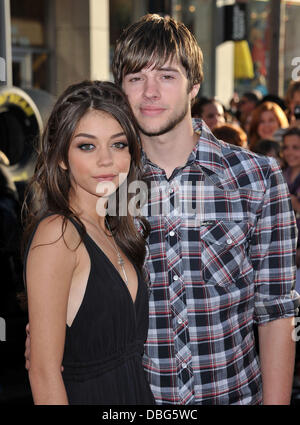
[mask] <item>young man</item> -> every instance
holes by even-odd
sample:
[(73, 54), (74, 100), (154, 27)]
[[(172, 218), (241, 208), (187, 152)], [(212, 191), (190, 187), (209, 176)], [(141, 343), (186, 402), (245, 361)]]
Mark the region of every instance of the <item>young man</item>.
[[(145, 347), (144, 364), (157, 404), (289, 404), (294, 365), (294, 343), (292, 339), (293, 316), (299, 297), (291, 291), (294, 280), (295, 223), (286, 186), (276, 162), (218, 141), (201, 120), (191, 121), (191, 103), (198, 91), (202, 78), (202, 53), (195, 39), (183, 24), (155, 15), (147, 15), (124, 31), (117, 45), (113, 65), (114, 80), (122, 87), (127, 95), (139, 125), (144, 154), (144, 177), (151, 188), (146, 214), (152, 229), (149, 240), (149, 255), (147, 263), (151, 282), (149, 332)], [(260, 359), (255, 349), (253, 329), (254, 322), (259, 325)]]
[[(296, 238), (295, 223), (286, 186), (276, 162), (218, 141), (201, 120), (191, 121), (191, 103), (198, 91), (202, 78), (202, 53), (195, 39), (183, 24), (155, 15), (147, 15), (124, 31), (117, 45), (113, 65), (113, 71), (116, 83), (122, 86), (127, 95), (139, 125), (144, 153), (144, 175), (151, 188), (147, 210), (152, 229), (149, 241), (149, 257), (147, 263), (151, 282), (150, 305), (150, 324), (144, 359), (144, 364), (157, 404), (288, 404), (290, 400), (294, 363), (294, 343), (292, 339), (293, 319), (299, 296), (292, 291), (295, 273), (294, 256)], [(258, 324), (260, 356), (256, 352), (253, 331), (254, 323)]]

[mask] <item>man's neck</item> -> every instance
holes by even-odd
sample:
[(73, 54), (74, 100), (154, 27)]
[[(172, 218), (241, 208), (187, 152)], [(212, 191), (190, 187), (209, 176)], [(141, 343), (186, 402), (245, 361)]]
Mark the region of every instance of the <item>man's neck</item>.
[(141, 135), (143, 149), (150, 161), (165, 170), (167, 177), (170, 177), (175, 168), (184, 166), (191, 152), (197, 143), (199, 136), (193, 130), (192, 126), (184, 132), (179, 132), (173, 131), (160, 136), (151, 137), (143, 135)]

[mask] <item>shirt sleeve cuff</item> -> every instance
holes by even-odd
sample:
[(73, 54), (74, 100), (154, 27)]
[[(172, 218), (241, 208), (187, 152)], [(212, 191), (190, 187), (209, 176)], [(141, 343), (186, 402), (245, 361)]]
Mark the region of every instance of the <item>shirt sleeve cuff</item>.
[(300, 304), (300, 297), (298, 293), (293, 289), (290, 294), (284, 296), (276, 297), (264, 297), (261, 295), (257, 296), (255, 301), (254, 314), (254, 322), (259, 325), (281, 318), (295, 317), (298, 313), (298, 308)]

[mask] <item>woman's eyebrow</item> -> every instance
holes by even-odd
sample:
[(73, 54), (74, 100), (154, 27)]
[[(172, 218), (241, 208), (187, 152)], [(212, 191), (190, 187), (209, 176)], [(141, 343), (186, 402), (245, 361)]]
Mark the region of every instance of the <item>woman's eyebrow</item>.
[[(80, 137), (91, 138), (89, 139), (94, 139), (98, 138), (94, 135), (87, 133), (79, 133), (75, 135), (74, 138)], [(122, 136), (126, 135), (125, 134), (124, 132), (118, 132), (120, 133), (116, 133), (110, 136), (112, 137), (110, 137), (111, 139), (116, 138)]]
[(120, 133), (113, 134), (111, 137), (111, 139), (116, 138), (123, 136), (125, 136), (125, 133), (123, 132), (118, 132)]
[(93, 139), (97, 139), (96, 138), (94, 135), (86, 133), (79, 133), (75, 135), (74, 138), (79, 137), (84, 137)]

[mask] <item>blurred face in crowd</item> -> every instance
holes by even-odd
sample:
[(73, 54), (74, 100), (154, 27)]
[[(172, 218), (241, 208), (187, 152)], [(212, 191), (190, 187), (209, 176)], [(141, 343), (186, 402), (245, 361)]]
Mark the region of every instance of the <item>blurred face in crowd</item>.
[(251, 113), (255, 107), (257, 105), (251, 100), (250, 100), (246, 97), (242, 97), (238, 105), (239, 110), (240, 110), (243, 115), (247, 115)]
[(299, 168), (300, 170), (300, 137), (296, 135), (289, 135), (284, 137), (283, 148), (283, 157), (284, 159), (287, 163), (289, 167), (294, 168)]
[(261, 139), (271, 139), (275, 131), (279, 129), (280, 127), (279, 123), (275, 115), (272, 111), (263, 111), (261, 115), (260, 121), (258, 126), (257, 131), (258, 134)]
[(224, 110), (222, 106), (222, 105), (217, 102), (213, 102), (215, 103), (210, 103), (205, 105), (203, 108), (202, 118), (210, 129), (212, 129), (218, 125), (223, 124), (225, 121), (224, 114)]

